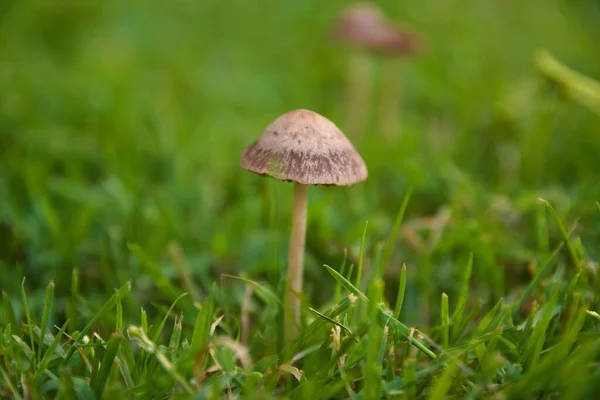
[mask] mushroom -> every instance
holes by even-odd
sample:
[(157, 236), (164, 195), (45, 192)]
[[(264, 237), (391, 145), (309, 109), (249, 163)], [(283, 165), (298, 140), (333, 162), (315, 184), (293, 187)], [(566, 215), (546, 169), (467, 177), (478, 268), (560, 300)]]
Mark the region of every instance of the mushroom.
[(263, 176), (269, 176), (282, 181), (294, 182), (294, 201), (292, 223), (289, 247), (289, 261), (284, 303), (284, 321), (286, 342), (293, 340), (297, 334), (297, 328), (300, 323), (300, 297), (303, 281), (303, 262), (307, 221), (308, 185), (322, 185), (347, 186), (363, 181), (367, 178), (367, 169), (363, 160), (350, 142), (333, 122), (315, 112), (303, 109), (286, 112), (270, 124), (261, 136), (246, 149), (241, 158), (241, 168)]
[(364, 129), (366, 118), (366, 112), (369, 102), (371, 91), (369, 76), (370, 75), (369, 54), (386, 55), (390, 62), (384, 77), (386, 81), (381, 92), (382, 100), (380, 115), (381, 123), (387, 135), (397, 131), (399, 123), (400, 93), (399, 95), (400, 77), (397, 63), (401, 57), (415, 54), (419, 48), (419, 43), (414, 35), (402, 31), (391, 25), (381, 10), (370, 4), (355, 4), (347, 9), (339, 20), (335, 30), (338, 38), (352, 45), (356, 49), (353, 53), (350, 68), (348, 105), (348, 125), (359, 131)]

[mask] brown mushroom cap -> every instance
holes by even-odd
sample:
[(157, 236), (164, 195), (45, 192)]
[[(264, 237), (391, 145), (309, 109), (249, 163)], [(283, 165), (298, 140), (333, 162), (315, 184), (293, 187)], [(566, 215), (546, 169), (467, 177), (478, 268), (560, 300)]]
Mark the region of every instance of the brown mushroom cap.
[(363, 160), (353, 146), (336, 125), (326, 118), (312, 111), (301, 109), (283, 114), (268, 126), (262, 135), (245, 150), (241, 159), (241, 168), (262, 175), (267, 175), (277, 179), (311, 185), (334, 185), (341, 186), (350, 185), (363, 181), (367, 178), (367, 169)]
[(419, 43), (414, 35), (402, 31), (391, 25), (381, 10), (370, 4), (357, 4), (348, 8), (342, 16), (336, 27), (336, 34), (341, 39), (365, 50), (379, 53), (411, 55), (417, 52), (419, 48)]

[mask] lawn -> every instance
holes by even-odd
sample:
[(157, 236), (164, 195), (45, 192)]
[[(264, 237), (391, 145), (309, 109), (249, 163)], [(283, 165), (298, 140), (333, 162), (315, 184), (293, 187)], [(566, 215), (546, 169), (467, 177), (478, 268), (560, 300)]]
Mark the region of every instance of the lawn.
[[(540, 54), (550, 54), (573, 71), (600, 79), (600, 6), (594, 0), (466, 0), (377, 1), (390, 20), (420, 36), (420, 53), (409, 57), (361, 54), (369, 69), (363, 77), (372, 90), (359, 97), (365, 123), (357, 125), (349, 114), (352, 61), (359, 53), (333, 36), (333, 25), (349, 2), (339, 0), (87, 1), (2, 0), (0, 10), (0, 399), (246, 398), (349, 399), (402, 398), (587, 399), (600, 397), (600, 276), (600, 114), (559, 79), (551, 79), (539, 69)], [(293, 192), (292, 184), (251, 174), (240, 168), (240, 154), (277, 116), (299, 107), (313, 110), (336, 122), (362, 156), (370, 172), (366, 182), (348, 187), (310, 187), (301, 328), (295, 341), (284, 340), (283, 306)], [(393, 126), (381, 113), (397, 80), (399, 122)], [(581, 89), (599, 101), (590, 80)]]

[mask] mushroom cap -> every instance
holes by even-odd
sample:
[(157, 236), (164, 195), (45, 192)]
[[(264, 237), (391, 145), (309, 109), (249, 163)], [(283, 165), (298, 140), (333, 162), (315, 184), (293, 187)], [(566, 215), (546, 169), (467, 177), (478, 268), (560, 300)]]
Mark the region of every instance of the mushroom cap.
[(310, 110), (301, 109), (288, 112), (279, 117), (268, 126), (262, 135), (245, 150), (241, 158), (241, 168), (262, 175), (267, 175), (277, 179), (311, 185), (331, 185), (342, 186), (351, 185), (365, 180), (368, 174), (365, 163), (353, 146), (336, 125), (326, 118)]
[(410, 55), (416, 53), (419, 48), (419, 43), (414, 35), (402, 31), (391, 25), (381, 10), (370, 4), (358, 4), (352, 6), (345, 11), (336, 27), (336, 34), (341, 39), (369, 51), (391, 54), (399, 54)]

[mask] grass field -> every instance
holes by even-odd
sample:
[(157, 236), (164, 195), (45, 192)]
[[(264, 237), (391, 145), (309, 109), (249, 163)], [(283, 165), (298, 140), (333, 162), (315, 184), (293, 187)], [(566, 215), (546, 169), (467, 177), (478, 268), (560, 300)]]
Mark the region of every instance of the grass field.
[[(400, 61), (374, 55), (369, 61), (373, 94), (366, 99), (368, 124), (360, 129), (347, 123), (348, 70), (353, 51), (331, 37), (332, 25), (347, 3), (340, 0), (274, 1), (4, 1), (0, 2), (0, 389), (1, 399), (251, 398), (344, 399), (406, 398), (588, 399), (600, 396), (600, 279), (596, 278), (600, 247), (600, 117), (536, 70), (535, 55), (544, 48), (566, 65), (594, 79), (600, 78), (600, 6), (594, 0), (462, 0), (382, 1), (378, 3), (395, 23), (409, 27), (423, 38), (423, 53)], [(293, 185), (252, 175), (238, 168), (241, 152), (279, 115), (296, 107), (314, 110), (336, 122), (366, 160), (370, 179), (352, 187), (310, 187), (302, 328), (296, 342), (284, 344), (282, 308)], [(378, 112), (395, 67), (401, 79), (401, 126), (389, 136)]]

